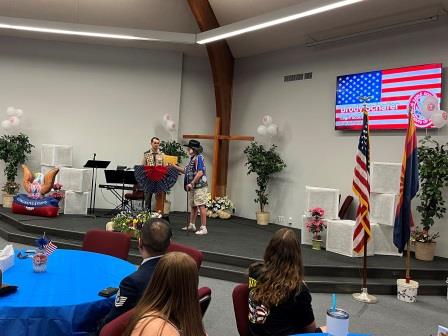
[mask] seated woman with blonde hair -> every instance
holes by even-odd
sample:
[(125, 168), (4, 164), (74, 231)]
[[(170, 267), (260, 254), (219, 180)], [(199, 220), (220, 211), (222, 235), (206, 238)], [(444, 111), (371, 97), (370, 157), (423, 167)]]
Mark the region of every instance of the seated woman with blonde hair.
[(197, 294), (198, 282), (198, 270), (195, 261), (189, 256), (181, 252), (172, 252), (163, 256), (158, 263), (151, 280), (142, 297), (136, 307), (134, 315), (123, 336), (206, 336), (202, 321), (202, 317)]
[(282, 228), (274, 233), (265, 251), (263, 263), (252, 264), (249, 268), (249, 328), (252, 335), (257, 336), (263, 336), (274, 335), (279, 336), (303, 333), (324, 331), (325, 327), (317, 328), (311, 304), (311, 294), (304, 281), (304, 270), (300, 245), (297, 236), (293, 230), (286, 228)]

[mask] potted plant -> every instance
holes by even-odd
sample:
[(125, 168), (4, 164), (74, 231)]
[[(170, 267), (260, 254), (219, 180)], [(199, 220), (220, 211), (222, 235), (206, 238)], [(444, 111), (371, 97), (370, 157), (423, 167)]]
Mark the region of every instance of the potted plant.
[(161, 141), (160, 147), (161, 151), (165, 154), (165, 163), (177, 164), (182, 162), (182, 158), (187, 158), (187, 154), (185, 153), (183, 145), (178, 142), (173, 140), (174, 141)]
[(251, 144), (245, 148), (244, 152), (247, 156), (247, 160), (245, 164), (248, 168), (248, 175), (252, 173), (257, 174), (257, 185), (258, 189), (255, 190), (257, 197), (253, 200), (260, 205), (260, 211), (256, 213), (257, 223), (261, 225), (267, 225), (269, 222), (269, 212), (265, 212), (265, 206), (268, 205), (268, 195), (267, 188), (272, 175), (281, 171), (287, 166), (276, 151), (277, 146), (273, 145), (267, 150), (263, 145), (256, 142), (251, 142)]
[(436, 244), (435, 240), (439, 234), (430, 234), (429, 231), (435, 222), (435, 218), (443, 218), (446, 211), (445, 202), (442, 193), (442, 189), (448, 185), (448, 143), (441, 145), (429, 136), (421, 140), (418, 150), (420, 185), (420, 189), (418, 195), (420, 199), (420, 204), (416, 207), (421, 216), (421, 225), (423, 228), (420, 233), (414, 234), (415, 239), (415, 254), (417, 259), (426, 260), (433, 260)]
[(123, 211), (121, 212), (111, 219), (111, 221), (106, 224), (106, 230), (111, 231), (122, 232), (128, 234), (132, 238), (139, 238), (140, 230), (143, 224), (151, 218), (160, 218), (163, 216), (161, 214), (156, 212), (152, 212), (148, 210), (141, 210), (139, 211)]
[(29, 141), (29, 137), (21, 133), (17, 135), (9, 135), (5, 134), (0, 137), (0, 160), (5, 161), (5, 167), (4, 171), (7, 181), (2, 190), (6, 193), (3, 194), (3, 207), (11, 207), (13, 196), (18, 192), (20, 185), (15, 182), (19, 165), (25, 162), (34, 146)]
[(309, 210), (310, 216), (307, 222), (306, 226), (309, 232), (313, 233), (312, 244), (312, 249), (317, 250), (321, 250), (322, 239), (320, 233), (327, 227), (323, 219), (324, 213), (325, 213), (324, 209), (318, 207)]

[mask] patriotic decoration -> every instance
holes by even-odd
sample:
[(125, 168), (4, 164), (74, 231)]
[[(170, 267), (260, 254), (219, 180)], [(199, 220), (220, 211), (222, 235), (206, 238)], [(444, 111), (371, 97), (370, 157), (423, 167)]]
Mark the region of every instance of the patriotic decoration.
[(52, 254), (57, 248), (57, 246), (55, 244), (50, 241), (49, 240), (48, 244), (46, 244), (42, 247), (44, 247), (45, 254), (48, 256)]
[[(414, 123), (413, 118), (409, 118), (409, 124), (406, 136), (402, 162), (402, 165), (400, 181), (400, 189), (399, 198), (396, 211), (396, 215), (394, 225), (394, 233), (393, 240), (394, 244), (398, 249), (400, 253), (402, 253), (410, 237), (410, 229), (413, 225), (413, 221), (411, 209), (411, 201), (415, 196), (419, 189), (419, 180), (418, 163), (417, 146), (416, 127)], [(411, 109), (408, 113), (412, 114)]]
[(363, 111), (364, 105), (359, 102), (359, 96), (367, 96), (372, 97), (365, 107), (369, 116), (370, 129), (408, 129), (408, 105), (414, 110), (413, 117), (417, 128), (430, 128), (435, 126), (428, 116), (424, 116), (422, 104), (427, 97), (432, 97), (437, 100), (440, 106), (442, 82), (442, 64), (427, 64), (414, 66), (346, 75), (337, 77), (336, 110), (336, 120), (335, 125), (337, 130), (361, 130), (363, 123)]
[(57, 246), (48, 239), (46, 238), (45, 233), (43, 236), (36, 240), (37, 245), (40, 250), (43, 250), (45, 255), (48, 256), (52, 254), (57, 248)]
[(169, 166), (150, 166), (136, 165), (134, 168), (134, 172), (136, 180), (143, 190), (145, 192), (150, 193), (154, 193), (165, 192), (169, 190), (173, 187), (177, 180), (179, 173), (175, 167)]
[(354, 170), (354, 176), (352, 189), (359, 199), (359, 203), (357, 211), (356, 224), (353, 236), (353, 250), (357, 253), (364, 251), (364, 241), (365, 239), (369, 240), (371, 236), (369, 217), (370, 203), (370, 171), (369, 148), (369, 131), (368, 114), (364, 109), (363, 114), (363, 126), (359, 140), (358, 148), (356, 156), (356, 162)]

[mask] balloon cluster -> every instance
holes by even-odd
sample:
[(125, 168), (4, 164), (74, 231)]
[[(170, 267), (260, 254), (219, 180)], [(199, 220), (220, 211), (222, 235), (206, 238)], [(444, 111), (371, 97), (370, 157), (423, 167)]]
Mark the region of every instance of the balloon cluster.
[(20, 118), (23, 114), (23, 112), (21, 109), (17, 109), (11, 106), (9, 107), (8, 107), (6, 112), (7, 112), (8, 117), (7, 119), (2, 121), (1, 124), (2, 128), (7, 129), (11, 128), (16, 127), (20, 124)]
[(171, 132), (175, 130), (176, 129), (176, 125), (172, 118), (170, 114), (166, 113), (163, 117), (163, 122), (165, 130), (166, 130), (169, 132)]
[(262, 136), (268, 135), (272, 136), (276, 136), (278, 133), (278, 125), (274, 123), (272, 117), (269, 115), (265, 115), (262, 119), (262, 124), (257, 127), (257, 133)]
[(422, 101), (421, 110), (422, 114), (426, 119), (430, 120), (435, 128), (441, 128), (447, 124), (448, 120), (448, 115), (446, 111), (440, 110), (439, 103), (438, 99), (433, 96), (428, 96)]

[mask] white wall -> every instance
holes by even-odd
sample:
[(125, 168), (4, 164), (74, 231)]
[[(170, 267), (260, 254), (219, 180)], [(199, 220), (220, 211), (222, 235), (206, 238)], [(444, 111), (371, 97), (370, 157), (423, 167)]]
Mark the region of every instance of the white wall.
[[(60, 42), (0, 37), (0, 120), (6, 119), (6, 106), (21, 107), (24, 111), (24, 117), (22, 131), (30, 137), (32, 143), (36, 146), (28, 163), (33, 171), (39, 171), (40, 159), (40, 145), (44, 143), (69, 144), (74, 146), (74, 167), (80, 167), (96, 153), (97, 159), (112, 160), (110, 168), (114, 169), (118, 165), (132, 166), (141, 162), (143, 152), (149, 148), (149, 138), (155, 135), (165, 139), (171, 137), (162, 127), (161, 119), (164, 113), (170, 113), (177, 124), (180, 108), (182, 60), (181, 53), (65, 43)], [(107, 200), (115, 201), (111, 194), (104, 190), (105, 199), (99, 192), (96, 205), (101, 208), (111, 207)], [(104, 173), (99, 170), (98, 183), (104, 183)], [(4, 181), (4, 176), (0, 173), (0, 186)], [(0, 170), (4, 168), (2, 163)]]
[[(260, 56), (238, 60), (236, 65), (232, 120), (232, 133), (254, 135), (263, 115), (270, 114), (280, 126), (280, 137), (274, 140), (288, 167), (272, 181), (269, 210), (274, 221), (279, 215), (292, 218), (296, 226), (304, 209), (305, 185), (339, 188), (343, 197), (351, 192), (355, 153), (359, 136), (358, 132), (342, 132), (334, 130), (335, 84), (337, 75), (409, 65), (437, 62), (448, 64), (448, 46), (445, 42), (448, 31), (447, 25), (422, 31), (338, 47), (329, 47), (322, 49), (293, 48)], [(228, 194), (237, 206), (237, 214), (245, 217), (254, 218), (257, 207), (254, 202), (255, 176), (246, 176), (245, 158), (242, 152), (245, 144), (231, 144), (231, 152)], [(371, 132), (371, 151), (372, 161), (401, 162), (405, 132)], [(448, 216), (437, 224), (434, 230), (439, 230), (441, 234), (436, 254), (448, 257)], [(313, 80), (283, 83), (283, 75), (313, 71)], [(432, 133), (439, 135), (440, 140), (446, 142), (448, 133), (446, 128)], [(447, 87), (445, 83), (443, 96), (447, 97)], [(444, 71), (444, 84), (448, 74)], [(447, 107), (445, 99), (442, 106)]]

